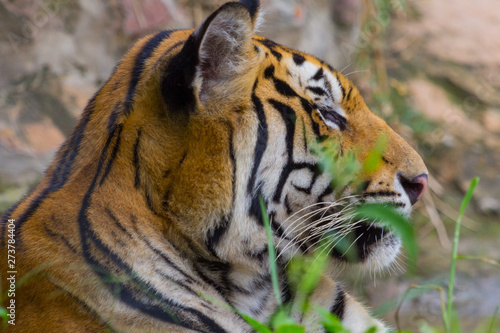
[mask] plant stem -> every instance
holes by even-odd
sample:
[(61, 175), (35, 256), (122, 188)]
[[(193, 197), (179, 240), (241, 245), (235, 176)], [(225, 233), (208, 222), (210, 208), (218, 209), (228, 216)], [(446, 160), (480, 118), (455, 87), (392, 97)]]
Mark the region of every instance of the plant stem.
[(456, 268), (457, 255), (460, 232), (461, 221), (464, 214), (467, 206), (469, 202), (472, 197), (474, 190), (479, 180), (479, 177), (475, 177), (472, 181), (466, 194), (462, 202), (459, 214), (456, 222), (452, 253), (450, 270), (449, 285), (448, 289), (447, 310), (447, 319), (445, 324), (447, 332), (450, 332), (450, 328), (452, 311), (452, 299), (453, 295), (455, 278)]
[(268, 241), (269, 262), (270, 266), (271, 278), (273, 288), (278, 306), (280, 307), (282, 306), (281, 293), (278, 280), (278, 275), (276, 263), (276, 254), (273, 242), (273, 235), (267, 211), (264, 200), (263, 200), (262, 196), (259, 196), (259, 200), (261, 209), (262, 217), (265, 228)]
[(497, 316), (499, 308), (499, 306), (497, 305), (493, 316), (489, 327), (488, 333), (492, 333), (493, 331), (495, 320)]

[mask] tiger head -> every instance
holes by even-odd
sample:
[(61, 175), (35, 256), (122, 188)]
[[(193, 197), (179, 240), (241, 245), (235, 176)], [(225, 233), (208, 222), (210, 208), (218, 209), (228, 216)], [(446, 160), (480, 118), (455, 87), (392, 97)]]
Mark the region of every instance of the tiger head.
[[(351, 221), (342, 216), (344, 207), (361, 202), (393, 204), (402, 215), (408, 215), (414, 203), (421, 197), (427, 182), (427, 169), (418, 154), (380, 118), (371, 112), (356, 88), (345, 76), (313, 56), (287, 48), (253, 34), (258, 18), (258, 3), (254, 1), (224, 4), (196, 30), (165, 31), (145, 38), (134, 46), (116, 68), (114, 74), (90, 103), (91, 113), (79, 123), (88, 122), (86, 135), (93, 143), (81, 143), (80, 154), (91, 156), (102, 150), (108, 139), (113, 147), (118, 139), (122, 141), (116, 151), (109, 149), (109, 155), (114, 155), (113, 165), (107, 168), (105, 163), (112, 157), (104, 157), (100, 195), (116, 206), (147, 210), (162, 229), (164, 237), (183, 252), (252, 269), (267, 262), (267, 241), (259, 198), (265, 202), (278, 248), (284, 259), (298, 252), (307, 252), (316, 246), (318, 235), (333, 229), (342, 222), (344, 226), (355, 225), (350, 229), (360, 264), (375, 269), (391, 264), (398, 252), (401, 243), (395, 236), (372, 223)], [(352, 153), (361, 165), (381, 138), (386, 141), (378, 168), (372, 172), (359, 171), (348, 185), (340, 191), (332, 186), (333, 175), (320, 167), (324, 158), (320, 152), (327, 142), (336, 142), (339, 156)], [(343, 258), (332, 249), (332, 257)], [(102, 141), (94, 139), (104, 134)], [(96, 154), (94, 164), (100, 159)]]

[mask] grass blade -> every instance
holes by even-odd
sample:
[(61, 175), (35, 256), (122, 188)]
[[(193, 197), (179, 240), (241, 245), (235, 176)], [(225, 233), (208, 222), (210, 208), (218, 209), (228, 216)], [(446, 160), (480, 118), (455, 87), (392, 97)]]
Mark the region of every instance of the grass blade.
[(471, 199), (476, 186), (479, 181), (479, 177), (475, 177), (472, 181), (466, 194), (463, 200), (461, 205), (459, 214), (456, 222), (452, 253), (450, 269), (450, 273), (448, 293), (447, 306), (447, 316), (446, 328), (448, 332), (451, 329), (452, 305), (452, 300), (454, 289), (454, 284), (455, 280), (457, 255), (460, 232), (461, 221), (467, 207)]
[(500, 263), (494, 260), (487, 258), (478, 257), (470, 256), (459, 255), (458, 254), (457, 259), (461, 259), (478, 261), (482, 262), (487, 263), (499, 269), (500, 269)]
[(273, 241), (273, 235), (267, 211), (264, 200), (263, 200), (262, 196), (259, 196), (259, 200), (261, 209), (262, 217), (265, 228), (268, 241), (269, 260), (271, 276), (272, 284), (278, 306), (282, 307), (281, 292), (279, 285), (277, 268), (276, 263), (276, 254)]
[(494, 324), (497, 316), (498, 314), (499, 306), (497, 305), (493, 316), (488, 330), (488, 333), (493, 333)]
[(413, 227), (405, 218), (396, 212), (394, 208), (376, 204), (366, 204), (358, 207), (358, 213), (361, 218), (367, 218), (370, 220), (376, 221), (393, 230), (400, 236), (409, 258), (413, 262), (415, 262), (418, 250)]

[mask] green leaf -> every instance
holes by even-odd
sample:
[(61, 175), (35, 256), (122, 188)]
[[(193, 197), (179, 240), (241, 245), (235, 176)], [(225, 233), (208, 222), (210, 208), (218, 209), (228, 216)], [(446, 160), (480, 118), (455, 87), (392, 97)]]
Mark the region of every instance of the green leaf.
[(323, 243), (319, 245), (312, 257), (304, 257), (304, 256), (293, 258), (289, 263), (287, 269), (287, 275), (291, 290), (295, 293), (293, 309), (300, 309), (304, 314), (308, 306), (308, 299), (315, 290), (328, 263), (328, 253), (324, 249)]
[(325, 235), (325, 239), (328, 239), (330, 243), (334, 244), (335, 250), (343, 256), (347, 262), (354, 263), (358, 263), (358, 253), (355, 247), (351, 245), (356, 241), (352, 234), (348, 234), (340, 233), (336, 230), (332, 230)]
[(245, 314), (234, 307), (224, 302), (203, 293), (197, 293), (199, 297), (203, 298), (214, 304), (230, 310), (239, 315), (253, 328), (258, 332), (263, 333), (272, 333), (272, 330), (266, 326), (250, 316)]
[(377, 140), (375, 147), (369, 151), (363, 162), (363, 170), (365, 174), (370, 175), (376, 172), (383, 164), (383, 159), (382, 159), (384, 151), (388, 140), (386, 135), (380, 135)]
[(331, 175), (332, 179), (332, 186), (335, 190), (336, 193), (342, 193), (347, 186), (352, 183), (356, 174), (362, 169), (353, 151), (352, 150), (342, 153), (341, 152), (340, 145), (338, 141), (334, 139), (330, 139), (320, 143), (312, 144), (310, 150), (320, 157), (320, 166), (323, 172)]
[(460, 318), (458, 313), (459, 312), (454, 310), (452, 311), (451, 320), (449, 321), (450, 325), (450, 332), (455, 333), (461, 333), (461, 327)]
[(488, 333), (492, 333), (493, 331), (495, 321), (498, 314), (499, 308), (499, 306), (497, 305), (493, 316), (491, 320), (490, 327), (489, 325)]
[(327, 310), (323, 308), (319, 307), (316, 307), (316, 310), (320, 315), (322, 323), (325, 329), (328, 333), (349, 333), (348, 329), (344, 328), (341, 322), (338, 317), (334, 315)]
[(419, 332), (422, 333), (442, 333), (442, 331), (440, 329), (430, 326), (427, 322), (423, 321), (422, 320), (419, 324)]
[(367, 204), (360, 206), (357, 210), (360, 218), (366, 218), (371, 221), (375, 221), (395, 231), (401, 238), (409, 259), (415, 262), (416, 260), (418, 250), (414, 230), (408, 220), (395, 211), (395, 209), (389, 206), (385, 206), (377, 204)]
[(305, 329), (303, 326), (297, 325), (282, 325), (275, 330), (276, 333), (305, 333)]
[(2, 326), (6, 326), (9, 319), (7, 309), (4, 307), (0, 307), (0, 316), (2, 324)]
[(271, 329), (268, 328), (268, 327), (249, 316), (241, 313), (239, 313), (246, 322), (256, 331), (262, 333), (273, 333)]
[[(302, 281), (299, 287), (299, 292), (306, 294), (312, 293), (317, 286), (321, 278), (322, 274), (326, 268), (328, 261), (327, 255), (326, 251), (316, 251), (317, 254), (310, 258), (306, 263), (309, 268), (305, 270), (305, 273), (302, 278)], [(318, 249), (322, 249), (321, 245)]]
[(446, 320), (445, 325), (449, 331), (452, 326), (452, 302), (454, 287), (456, 269), (456, 265), (458, 248), (460, 233), (461, 221), (468, 205), (471, 199), (476, 186), (479, 181), (479, 177), (475, 177), (472, 181), (466, 194), (462, 202), (459, 214), (456, 222), (452, 253), (450, 268), (450, 272), (448, 292)]
[(273, 315), (271, 321), (271, 327), (276, 330), (280, 327), (285, 326), (292, 326), (296, 325), (296, 322), (289, 316), (284, 308), (279, 308)]
[(272, 284), (278, 306), (281, 307), (282, 303), (281, 296), (281, 291), (279, 285), (278, 275), (276, 263), (276, 254), (273, 242), (273, 233), (271, 228), (267, 211), (264, 200), (263, 200), (262, 196), (259, 196), (259, 200), (260, 204), (263, 221), (265, 228), (268, 241), (268, 245), (269, 259), (270, 269)]

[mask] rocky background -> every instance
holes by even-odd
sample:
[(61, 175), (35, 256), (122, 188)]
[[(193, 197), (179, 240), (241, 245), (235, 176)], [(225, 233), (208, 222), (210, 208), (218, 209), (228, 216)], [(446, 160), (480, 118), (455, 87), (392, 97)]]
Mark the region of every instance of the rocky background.
[[(346, 275), (345, 280), (393, 325), (397, 300), (411, 284), (432, 284), (446, 286), (450, 252), (450, 241), (460, 201), (472, 177), (480, 176), (481, 180), (466, 218), (459, 250), (461, 254), (499, 261), (500, 164), (500, 3), (496, 0), (421, 0), (261, 0), (266, 20), (259, 33), (281, 43), (323, 58), (357, 83), (374, 111), (382, 116), (421, 153), (431, 172), (430, 190), (418, 205), (415, 220), (421, 252), (416, 271), (410, 274), (397, 274), (367, 282), (356, 274)], [(0, 214), (39, 181), (41, 174), (69, 132), (90, 97), (109, 76), (115, 64), (136, 39), (151, 32), (167, 28), (191, 28), (199, 24), (212, 10), (225, 1), (209, 0), (0, 0)], [(456, 300), (465, 333), (472, 332), (477, 325), (486, 325), (500, 302), (500, 281), (498, 264), (459, 260)], [(399, 311), (402, 328), (415, 329), (423, 319), (440, 326), (439, 293), (431, 290), (423, 295), (412, 294)]]

